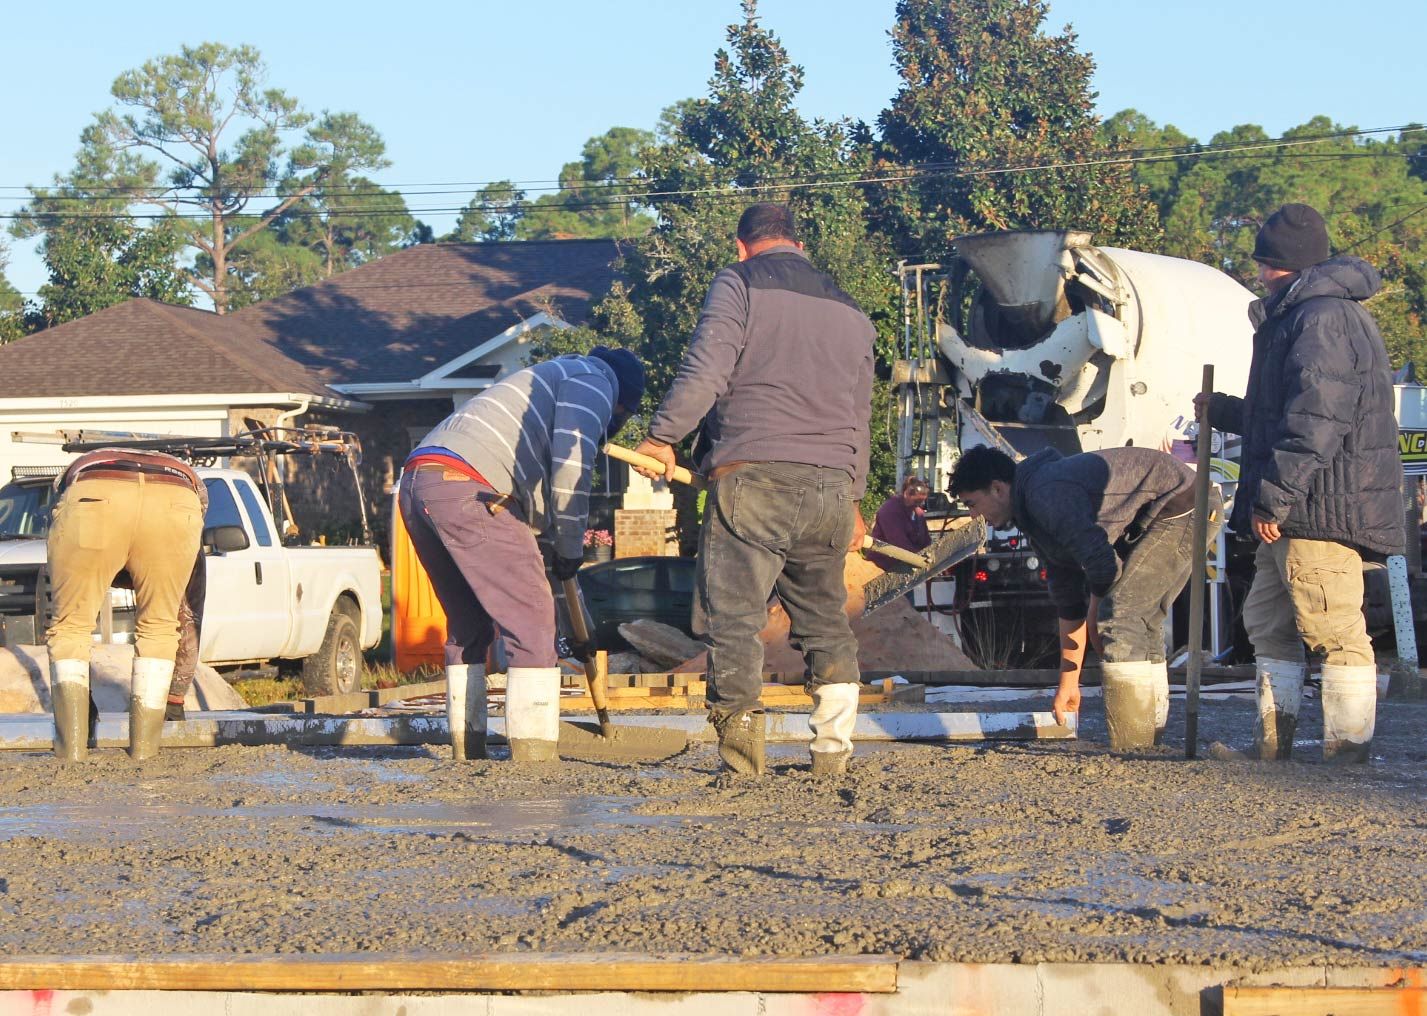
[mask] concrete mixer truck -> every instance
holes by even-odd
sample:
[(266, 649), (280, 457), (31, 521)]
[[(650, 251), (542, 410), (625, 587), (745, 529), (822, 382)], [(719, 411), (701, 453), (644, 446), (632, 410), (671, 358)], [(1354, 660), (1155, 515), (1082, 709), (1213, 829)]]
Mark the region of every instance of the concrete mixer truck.
[[(1089, 233), (1070, 231), (1019, 231), (972, 235), (956, 239), (954, 257), (942, 264), (900, 264), (904, 315), (904, 354), (894, 367), (899, 476), (922, 475), (940, 492), (963, 447), (994, 443), (1018, 458), (1050, 446), (1065, 454), (1128, 445), (1188, 452), (1194, 429), (1192, 401), (1201, 383), (1201, 365), (1214, 363), (1216, 389), (1243, 392), (1253, 348), (1247, 309), (1255, 295), (1224, 274), (1200, 263), (1136, 251), (1094, 246)], [(964, 638), (983, 665), (1026, 666), (1054, 655), (1055, 624), (1040, 563), (1018, 532), (992, 529), (983, 554), (963, 564), (953, 575), (918, 592), (918, 602), (939, 626)], [(1222, 478), (1231, 481), (1236, 471), (1222, 449), (1215, 451)], [(1220, 613), (1214, 613), (1216, 643), (1228, 637), (1217, 629)]]

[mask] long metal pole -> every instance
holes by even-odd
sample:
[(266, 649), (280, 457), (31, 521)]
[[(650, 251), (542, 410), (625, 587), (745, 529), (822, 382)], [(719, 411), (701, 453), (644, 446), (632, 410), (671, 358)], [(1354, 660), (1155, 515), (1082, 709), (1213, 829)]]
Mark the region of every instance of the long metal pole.
[(1203, 658), (1203, 624), (1207, 574), (1206, 569), (1207, 559), (1206, 548), (1208, 529), (1208, 498), (1210, 483), (1210, 461), (1212, 446), (1212, 428), (1209, 422), (1208, 398), (1213, 392), (1213, 364), (1204, 364), (1201, 391), (1205, 397), (1197, 407), (1197, 470), (1195, 479), (1192, 560), (1188, 629), (1189, 651), (1186, 678), (1186, 707), (1185, 750), (1186, 758), (1193, 759), (1197, 753), (1200, 684)]

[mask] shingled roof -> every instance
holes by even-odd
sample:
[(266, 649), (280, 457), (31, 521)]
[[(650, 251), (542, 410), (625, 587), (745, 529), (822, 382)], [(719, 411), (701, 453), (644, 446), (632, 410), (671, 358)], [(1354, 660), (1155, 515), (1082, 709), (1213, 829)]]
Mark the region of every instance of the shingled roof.
[(560, 240), (467, 244), (424, 244), (402, 250), (313, 286), (248, 307), (230, 316), (246, 323), (289, 357), (303, 364), (328, 384), (407, 382), (423, 376), (544, 309), (573, 325), (584, 321), (591, 305), (610, 289), (617, 250), (613, 240)]
[(258, 336), (247, 322), (205, 311), (138, 298), (0, 346), (0, 398), (264, 393), (297, 394), (342, 399), (313, 372)]

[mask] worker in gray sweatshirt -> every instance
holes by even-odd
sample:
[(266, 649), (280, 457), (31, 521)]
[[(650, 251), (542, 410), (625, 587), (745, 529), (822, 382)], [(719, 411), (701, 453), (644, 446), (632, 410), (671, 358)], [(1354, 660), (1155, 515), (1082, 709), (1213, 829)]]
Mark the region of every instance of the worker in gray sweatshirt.
[[(517, 371), (469, 400), (433, 429), (406, 461), (398, 504), (414, 547), (449, 621), (446, 654), (448, 690), (458, 690), (471, 707), (484, 707), (484, 662), (494, 637), (501, 636), (507, 652), (506, 733), (514, 762), (557, 760), (560, 673), (556, 647), (555, 607), (546, 569), (562, 580), (575, 576), (582, 562), (593, 463), (607, 435), (617, 431), (643, 398), (644, 366), (631, 351), (597, 346), (589, 354), (564, 356)], [(452, 715), (453, 738), (461, 718)]]
[(767, 604), (774, 591), (790, 617), (792, 642), (804, 653), (806, 685), (814, 701), (811, 750), (814, 774), (844, 772), (851, 753), (860, 677), (856, 642), (845, 614), (844, 555), (866, 535), (856, 502), (863, 496), (868, 465), (874, 326), (854, 301), (805, 257), (788, 207), (759, 203), (742, 213), (735, 240), (739, 261), (715, 276), (682, 364), (638, 451), (661, 460), (663, 471), (639, 470), (647, 476), (673, 478), (674, 446), (703, 423), (694, 454), (709, 483), (699, 547), (694, 626), (708, 650), (710, 717), (718, 735), (721, 759), (734, 772), (761, 774), (765, 768), (763, 711), (759, 708), (764, 650), (758, 636), (767, 621)]

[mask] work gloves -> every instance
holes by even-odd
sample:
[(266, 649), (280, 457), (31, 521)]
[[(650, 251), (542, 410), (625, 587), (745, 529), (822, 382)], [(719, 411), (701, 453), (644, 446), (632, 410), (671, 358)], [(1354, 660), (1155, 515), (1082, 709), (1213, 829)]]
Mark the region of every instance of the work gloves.
[(583, 557), (566, 557), (557, 555), (552, 562), (552, 570), (556, 578), (562, 582), (575, 577), (584, 563)]

